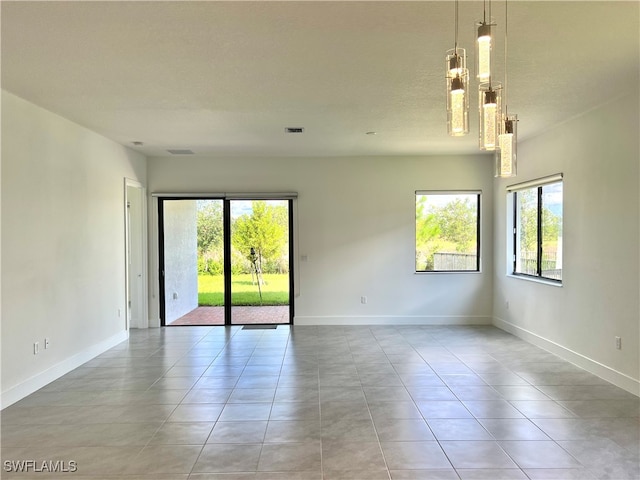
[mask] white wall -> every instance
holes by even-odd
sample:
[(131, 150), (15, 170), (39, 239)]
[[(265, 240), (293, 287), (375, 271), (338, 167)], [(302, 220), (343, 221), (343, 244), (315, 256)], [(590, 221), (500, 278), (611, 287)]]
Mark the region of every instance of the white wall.
[[(465, 157), (447, 156), (440, 157), (302, 158), (150, 158), (148, 166), (149, 193), (264, 192), (298, 192), (296, 224), (297, 238), (296, 278), (299, 295), (295, 300), (295, 320), (296, 324), (419, 323), (490, 323), (492, 310), (493, 229), (491, 215), (493, 182), (490, 157), (478, 155)], [(482, 273), (415, 274), (415, 190), (470, 189), (483, 190), (482, 235)], [(150, 230), (150, 249), (157, 243), (157, 227)], [(158, 310), (157, 295), (150, 307), (151, 315)], [(361, 296), (369, 297), (366, 306), (360, 303)], [(157, 206), (150, 206), (150, 215), (156, 215)], [(307, 262), (299, 262), (302, 256), (307, 256)]]
[[(494, 283), (494, 317), (497, 325), (545, 347), (615, 383), (637, 393), (640, 374), (639, 342), (640, 338), (639, 277), (639, 157), (638, 133), (640, 129), (638, 110), (639, 101), (636, 83), (634, 92), (561, 125), (537, 137), (521, 143), (519, 150), (519, 168), (517, 180), (496, 181), (494, 230), (496, 263)], [(560, 172), (564, 173), (563, 284), (561, 288), (525, 281), (507, 276), (505, 223), (507, 217), (505, 186)], [(622, 350), (615, 349), (614, 336), (622, 337)]]
[(164, 210), (163, 214), (165, 263), (164, 267), (165, 275), (165, 324), (169, 324), (194, 309), (198, 307), (197, 244), (197, 208), (195, 200), (164, 201)]
[[(67, 120), (3, 91), (2, 96), (2, 332), (2, 403), (5, 407), (127, 337), (125, 314), (125, 236), (124, 177), (146, 182), (146, 162), (144, 157)], [(33, 343), (40, 343), (40, 353), (34, 356)], [(50, 338), (50, 349), (44, 350), (44, 337)]]

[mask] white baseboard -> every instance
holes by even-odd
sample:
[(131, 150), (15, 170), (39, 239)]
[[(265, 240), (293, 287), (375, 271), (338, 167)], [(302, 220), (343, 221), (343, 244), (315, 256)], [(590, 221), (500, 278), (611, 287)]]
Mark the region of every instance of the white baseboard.
[(3, 409), (29, 395), (76, 368), (129, 338), (129, 333), (126, 329), (117, 334), (52, 366), (44, 371), (2, 392), (0, 402), (0, 408)]
[(492, 325), (492, 318), (488, 316), (405, 316), (377, 315), (375, 316), (295, 316), (294, 321), (294, 325), (311, 325), (315, 326), (330, 325), (338, 326), (357, 325)]
[(635, 395), (640, 396), (640, 380), (636, 379), (561, 345), (538, 335), (530, 331), (494, 316), (493, 325), (516, 336), (548, 351), (601, 378)]

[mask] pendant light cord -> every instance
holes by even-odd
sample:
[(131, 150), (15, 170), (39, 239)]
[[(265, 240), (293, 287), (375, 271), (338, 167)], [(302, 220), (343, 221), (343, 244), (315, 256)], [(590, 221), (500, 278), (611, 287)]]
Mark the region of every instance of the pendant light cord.
[(505, 0), (505, 26), (504, 33), (505, 31), (504, 38), (505, 36), (504, 45), (504, 70), (505, 68), (504, 75), (504, 89), (505, 117), (508, 113), (507, 90), (507, 46), (508, 24), (508, 0)]
[(454, 52), (457, 57), (458, 39), (458, 0), (455, 0), (455, 13), (454, 15), (455, 19), (454, 40)]

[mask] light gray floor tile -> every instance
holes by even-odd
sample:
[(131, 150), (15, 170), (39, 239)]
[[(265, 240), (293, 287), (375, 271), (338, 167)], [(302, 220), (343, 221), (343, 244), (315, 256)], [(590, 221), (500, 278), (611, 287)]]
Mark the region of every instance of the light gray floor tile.
[(301, 420), (295, 420), (283, 421), (271, 420), (268, 424), (264, 441), (266, 443), (307, 443), (320, 441), (320, 422), (316, 420), (309, 421)]
[(423, 419), (400, 419), (384, 418), (382, 419), (374, 420), (375, 427), (379, 440), (383, 442), (402, 441), (426, 441), (435, 440), (435, 437)]
[(363, 387), (364, 393), (366, 398), (369, 403), (376, 402), (374, 403), (387, 402), (405, 402), (412, 401), (412, 398), (404, 387), (400, 386), (401, 387)]
[(437, 441), (426, 441), (424, 442), (381, 442), (382, 449), (389, 469), (394, 470), (406, 469), (411, 470), (438, 469), (451, 469), (451, 465)]
[(261, 443), (264, 441), (267, 421), (243, 421), (231, 422), (220, 421), (215, 424), (206, 443), (231, 443), (240, 444)]
[(579, 440), (592, 438), (595, 435), (591, 428), (591, 423), (589, 420), (580, 418), (559, 418), (557, 419), (537, 418), (530, 420), (535, 424), (549, 436), (552, 440)]
[(413, 401), (409, 402), (391, 402), (369, 403), (369, 409), (371, 416), (374, 420), (385, 419), (421, 419), (422, 415)]
[(596, 438), (587, 440), (575, 440), (559, 441), (558, 444), (565, 450), (578, 460), (583, 465), (590, 468), (601, 468), (608, 465), (613, 465), (626, 469), (638, 469), (638, 461), (640, 457), (640, 452), (631, 452), (620, 446), (611, 440), (604, 438)]
[(268, 420), (271, 412), (272, 403), (247, 403), (243, 404), (226, 404), (219, 416), (219, 421), (251, 421)]
[(473, 385), (469, 386), (461, 385), (454, 385), (449, 388), (455, 396), (460, 400), (465, 401), (492, 400), (501, 400), (502, 396), (491, 386)]
[(214, 422), (198, 422), (196, 423), (165, 423), (158, 429), (150, 441), (149, 445), (161, 445), (165, 444), (180, 445), (204, 445), (214, 426)]
[(428, 423), (435, 436), (439, 441), (446, 440), (493, 440), (493, 438), (485, 428), (475, 419), (429, 419)]
[(326, 420), (322, 417), (321, 424), (321, 434), (322, 440), (330, 440), (359, 441), (366, 442), (377, 441), (376, 432), (373, 423), (370, 419), (344, 419)]
[(494, 385), (493, 388), (506, 400), (518, 400), (541, 401), (547, 401), (551, 399), (538, 388), (539, 387), (524, 385), (518, 385), (514, 386), (510, 385)]
[(233, 389), (227, 388), (212, 389), (206, 388), (200, 388), (192, 390), (184, 396), (183, 403), (225, 403), (228, 399)]
[(209, 444), (204, 447), (193, 468), (193, 472), (212, 472), (216, 473), (229, 472), (256, 472), (262, 448), (260, 444), (251, 445), (233, 444)]
[(497, 442), (491, 441), (442, 441), (440, 443), (448, 458), (456, 469), (517, 469), (518, 467), (504, 451)]
[(452, 391), (447, 386), (437, 387), (418, 387), (410, 386), (406, 388), (415, 402), (434, 401), (457, 401), (458, 399)]
[(524, 471), (531, 480), (596, 480), (597, 476), (594, 476), (592, 472), (585, 468), (565, 469), (554, 468), (550, 469), (525, 469)]
[(435, 469), (413, 470), (390, 470), (391, 480), (458, 480), (460, 478), (454, 469), (450, 468), (451, 469)]
[(506, 400), (481, 400), (479, 401), (463, 401), (464, 406), (469, 410), (474, 417), (479, 418), (521, 418), (524, 416)]
[(188, 422), (215, 422), (219, 417), (223, 409), (223, 404), (181, 404), (175, 408), (175, 409), (167, 419), (168, 422), (179, 422), (183, 423)]
[(172, 445), (153, 445), (144, 448), (126, 470), (126, 474), (149, 474), (172, 473), (189, 473), (194, 465), (201, 451), (202, 446)]
[(229, 403), (246, 403), (269, 402), (273, 402), (276, 389), (274, 388), (234, 388), (227, 401)]
[(320, 408), (318, 403), (313, 403), (283, 402), (278, 403), (273, 403), (273, 404), (269, 418), (271, 420), (320, 420)]
[(275, 393), (275, 402), (319, 402), (319, 392), (318, 388), (310, 387), (278, 387)]
[(319, 442), (313, 442), (311, 443), (271, 444), (267, 444), (263, 445), (258, 466), (258, 471), (277, 471), (316, 472), (321, 471), (321, 446)]
[(353, 470), (339, 471), (326, 471), (325, 469), (323, 480), (358, 480), (362, 479), (373, 480), (389, 480), (389, 473), (385, 470), (365, 470), (357, 471)]
[(574, 418), (577, 416), (569, 410), (554, 401), (528, 401), (514, 400), (509, 402), (525, 416), (532, 419), (537, 418)]
[(514, 419), (480, 419), (479, 421), (490, 434), (497, 440), (551, 440), (544, 432), (528, 419), (522, 418), (516, 418)]
[(360, 442), (334, 441), (328, 440), (322, 442), (322, 459), (323, 469), (327, 472), (339, 472), (352, 471), (359, 472), (371, 470), (382, 470), (386, 472), (386, 467), (379, 442)]
[(555, 442), (551, 441), (501, 441), (500, 445), (515, 461), (522, 469), (533, 468), (579, 468), (584, 466), (578, 460)]
[(472, 418), (472, 415), (466, 407), (460, 401), (423, 401), (417, 403), (418, 408), (425, 419), (441, 418)]
[(461, 480), (529, 480), (529, 478), (521, 469), (458, 469), (457, 471)]

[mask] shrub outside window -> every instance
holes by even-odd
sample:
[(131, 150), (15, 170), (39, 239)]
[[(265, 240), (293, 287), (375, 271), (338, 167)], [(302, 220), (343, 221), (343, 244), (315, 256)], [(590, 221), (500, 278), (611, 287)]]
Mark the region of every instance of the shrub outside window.
[(513, 274), (531, 276), (558, 282), (562, 282), (562, 257), (563, 247), (562, 236), (563, 214), (563, 184), (560, 176), (550, 180), (541, 180), (539, 184), (530, 182), (521, 186), (508, 187), (512, 190), (514, 210), (514, 229)]
[(480, 270), (480, 192), (425, 191), (416, 191), (416, 249), (415, 272), (464, 272)]

